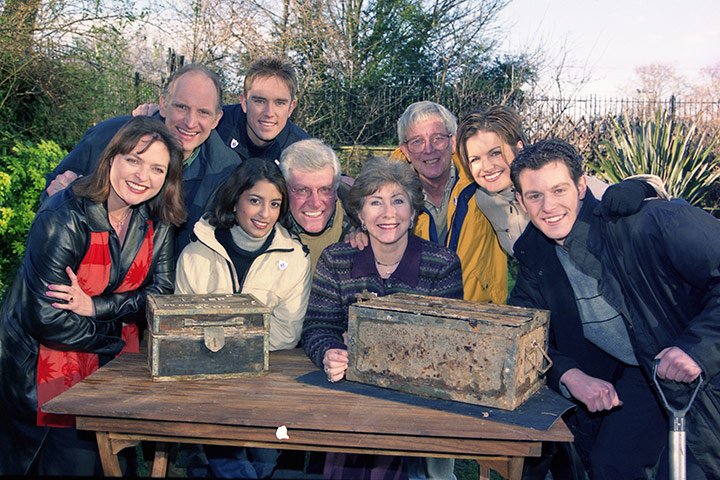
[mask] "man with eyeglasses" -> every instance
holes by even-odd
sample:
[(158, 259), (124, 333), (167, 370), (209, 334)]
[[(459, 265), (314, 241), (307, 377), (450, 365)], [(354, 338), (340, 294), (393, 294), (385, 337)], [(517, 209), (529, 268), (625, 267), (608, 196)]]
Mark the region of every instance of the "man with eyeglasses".
[(425, 193), (425, 207), (419, 214), (414, 231), (416, 235), (447, 247), (457, 253), (462, 263), (465, 300), (503, 304), (507, 296), (507, 258), (496, 239), (492, 225), (479, 209), (473, 198), (475, 187), (473, 180), (455, 154), (457, 118), (443, 106), (433, 102), (423, 101), (409, 105), (398, 121), (399, 149), (392, 153), (394, 157), (406, 158), (417, 171)]
[(313, 273), (318, 259), (324, 248), (343, 239), (346, 234), (356, 229), (358, 222), (347, 214), (342, 204), (347, 200), (348, 189), (346, 184), (341, 181), (341, 166), (333, 150), (318, 139), (309, 139), (296, 142), (284, 149), (280, 157), (280, 168), (286, 181), (288, 189), (290, 216), (290, 231), (298, 235), (303, 244), (309, 248)]

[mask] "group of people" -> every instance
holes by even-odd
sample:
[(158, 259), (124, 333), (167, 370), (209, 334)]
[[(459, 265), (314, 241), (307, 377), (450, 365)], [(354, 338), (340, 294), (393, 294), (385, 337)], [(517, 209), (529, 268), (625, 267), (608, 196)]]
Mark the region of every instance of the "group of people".
[[(577, 403), (566, 419), (576, 438), (572, 445), (552, 445), (539, 462), (527, 462), (526, 478), (545, 478), (548, 468), (556, 478), (630, 479), (643, 478), (657, 465), (657, 478), (667, 478), (667, 419), (650, 382), (653, 360), (673, 402), (685, 399), (689, 385), (702, 375), (705, 382), (688, 419), (688, 478), (720, 478), (720, 379), (720, 234), (720, 221), (681, 201), (669, 200), (658, 177), (641, 176), (610, 186), (583, 174), (582, 159), (566, 141), (544, 140), (530, 145), (516, 111), (499, 105), (458, 118), (441, 105), (426, 101), (411, 104), (397, 122), (399, 146), (390, 158), (371, 158), (353, 182), (345, 182), (334, 150), (289, 121), (298, 99), (295, 69), (285, 61), (265, 57), (247, 70), (239, 105), (222, 105), (222, 85), (216, 74), (199, 64), (186, 65), (171, 76), (156, 105), (141, 105), (132, 116), (115, 117), (94, 126), (51, 174), (28, 239), (26, 256), (0, 311), (0, 474), (100, 475), (95, 440), (74, 429), (72, 417), (43, 414), (40, 406), (121, 353), (139, 350), (146, 293), (252, 293), (270, 308), (270, 350), (301, 347), (332, 383), (343, 379), (347, 368), (347, 309), (363, 291), (380, 296), (401, 292), (548, 309), (551, 313), (549, 386)], [(453, 478), (452, 460), (334, 454), (324, 456), (323, 478)], [(278, 450), (211, 447), (202, 452), (209, 474), (219, 477), (268, 478), (276, 466)], [(508, 297), (508, 255), (520, 263), (516, 286)]]

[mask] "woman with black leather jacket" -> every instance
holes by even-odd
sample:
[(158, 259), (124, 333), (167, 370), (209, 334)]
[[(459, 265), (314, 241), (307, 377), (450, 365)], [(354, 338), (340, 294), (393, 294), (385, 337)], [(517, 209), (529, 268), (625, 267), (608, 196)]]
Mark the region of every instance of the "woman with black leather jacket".
[(37, 213), (30, 229), (25, 257), (0, 313), (0, 475), (101, 475), (95, 439), (75, 430), (72, 416), (45, 414), (39, 409), (44, 403), (87, 376), (122, 351), (138, 351), (138, 327), (131, 322), (143, 316), (146, 293), (172, 293), (174, 279), (173, 229), (185, 220), (185, 209), (182, 197), (182, 151), (161, 120), (137, 116), (123, 126), (102, 154), (96, 170), (47, 200)]

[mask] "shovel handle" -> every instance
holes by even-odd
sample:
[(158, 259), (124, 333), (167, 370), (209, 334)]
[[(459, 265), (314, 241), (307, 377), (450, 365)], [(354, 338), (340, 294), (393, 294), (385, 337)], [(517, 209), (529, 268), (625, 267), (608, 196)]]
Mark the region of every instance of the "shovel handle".
[[(660, 362), (660, 359), (654, 359), (652, 377), (654, 385), (660, 396), (665, 409), (672, 415), (674, 419), (683, 418), (691, 407), (700, 388), (704, 382), (704, 378), (702, 373), (694, 380), (690, 384), (696, 383), (693, 391), (687, 405), (680, 409), (676, 409), (671, 407), (666, 398), (663, 390), (658, 380), (657, 373), (657, 368)], [(675, 427), (679, 430), (682, 429), (684, 432), (684, 422), (673, 422), (679, 424)]]

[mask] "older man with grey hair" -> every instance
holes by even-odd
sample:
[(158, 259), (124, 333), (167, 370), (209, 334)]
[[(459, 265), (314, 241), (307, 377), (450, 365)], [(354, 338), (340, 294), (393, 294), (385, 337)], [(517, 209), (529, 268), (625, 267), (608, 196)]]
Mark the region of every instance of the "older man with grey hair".
[(400, 146), (392, 156), (407, 159), (418, 173), (425, 195), (425, 205), (419, 215), (413, 232), (420, 237), (446, 247), (456, 252), (462, 263), (465, 300), (503, 304), (507, 295), (507, 258), (499, 244), (491, 223), (479, 209), (474, 199), (475, 183), (455, 153), (457, 118), (443, 106), (433, 102), (421, 101), (409, 105), (398, 121), (397, 127)]
[(288, 187), (291, 232), (297, 234), (301, 240), (309, 249), (313, 273), (318, 259), (324, 248), (345, 238), (346, 234), (356, 229), (358, 224), (356, 220), (348, 214), (343, 205), (347, 201), (348, 190), (347, 185), (341, 181), (341, 167), (335, 152), (319, 139), (306, 139), (294, 143), (284, 149), (280, 157), (280, 167)]

